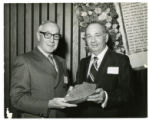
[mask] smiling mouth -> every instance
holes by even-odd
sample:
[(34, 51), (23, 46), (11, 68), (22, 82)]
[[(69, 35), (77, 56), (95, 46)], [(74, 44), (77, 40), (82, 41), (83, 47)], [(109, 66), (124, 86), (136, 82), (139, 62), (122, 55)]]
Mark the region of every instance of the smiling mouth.
[(93, 47), (97, 47), (97, 45), (90, 45)]
[(49, 47), (54, 47), (56, 45), (52, 45), (48, 44)]

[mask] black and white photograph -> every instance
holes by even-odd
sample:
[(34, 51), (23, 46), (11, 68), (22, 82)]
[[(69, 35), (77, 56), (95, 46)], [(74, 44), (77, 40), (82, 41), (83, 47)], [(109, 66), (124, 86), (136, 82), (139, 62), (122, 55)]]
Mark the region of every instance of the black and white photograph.
[(148, 2), (105, 2), (98, 1), (94, 2), (56, 2), (58, 1), (48, 2), (28, 3), (24, 1), (20, 3), (3, 3), (3, 32), (4, 36), (3, 40), (4, 50), (4, 71), (3, 75), (4, 100), (3, 109), (4, 113), (3, 118), (46, 118), (129, 118), (147, 118), (148, 114), (147, 89), (148, 89), (147, 80), (147, 58), (148, 48), (147, 44), (148, 34)]

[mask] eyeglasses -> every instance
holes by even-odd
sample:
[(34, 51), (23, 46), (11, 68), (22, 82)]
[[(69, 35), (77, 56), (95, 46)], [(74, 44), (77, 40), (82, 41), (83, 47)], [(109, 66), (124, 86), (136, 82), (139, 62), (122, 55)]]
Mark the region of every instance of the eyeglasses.
[(105, 33), (101, 34), (96, 34), (95, 36), (87, 35), (86, 38), (87, 40), (91, 40), (94, 36), (95, 39), (98, 39), (102, 37)]
[(40, 31), (41, 35), (42, 33), (46, 39), (50, 39), (53, 35), (53, 39), (55, 40), (59, 40), (60, 38), (60, 34), (52, 34), (48, 32), (44, 32)]

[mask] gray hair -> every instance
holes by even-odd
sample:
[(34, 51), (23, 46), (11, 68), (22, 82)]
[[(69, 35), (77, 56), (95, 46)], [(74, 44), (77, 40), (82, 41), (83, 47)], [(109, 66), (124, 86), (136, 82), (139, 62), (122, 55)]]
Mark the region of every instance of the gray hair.
[(44, 25), (50, 23), (50, 24), (54, 24), (60, 29), (56, 22), (49, 20), (44, 20), (46, 21), (41, 21), (43, 22), (39, 25), (38, 30), (39, 32), (41, 30)]

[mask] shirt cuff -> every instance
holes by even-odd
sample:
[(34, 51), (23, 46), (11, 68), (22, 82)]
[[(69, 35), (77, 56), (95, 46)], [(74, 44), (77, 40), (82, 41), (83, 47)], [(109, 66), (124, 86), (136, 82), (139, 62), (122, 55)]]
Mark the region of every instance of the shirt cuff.
[(108, 95), (106, 91), (104, 91), (105, 95), (105, 99), (103, 103), (101, 105), (102, 108), (105, 108), (107, 105), (108, 99)]

